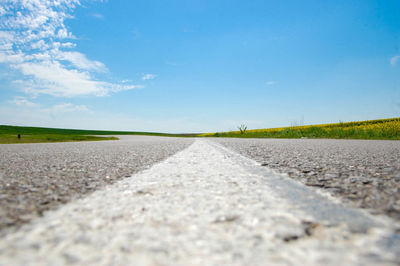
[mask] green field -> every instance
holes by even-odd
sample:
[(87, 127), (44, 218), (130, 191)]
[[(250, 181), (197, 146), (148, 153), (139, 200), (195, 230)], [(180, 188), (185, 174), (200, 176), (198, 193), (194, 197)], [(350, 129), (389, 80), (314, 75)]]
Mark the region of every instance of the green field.
[[(113, 137), (104, 137), (104, 135), (111, 135), (115, 136), (122, 135), (141, 135), (156, 136), (179, 137), (225, 137), (248, 138), (321, 138), (344, 139), (372, 139), (395, 140), (400, 140), (400, 118), (385, 119), (339, 123), (300, 126), (276, 128), (256, 129), (241, 131), (221, 132), (198, 134), (172, 134), (152, 132), (116, 131), (92, 130), (65, 129), (32, 127), (27, 127), (0, 125), (0, 144), (17, 143), (59, 142), (81, 141), (116, 140), (119, 138)], [(20, 139), (16, 138), (18, 134), (22, 135)]]
[[(197, 134), (172, 134), (149, 132), (139, 132), (117, 131), (86, 130), (70, 129), (45, 128), (37, 127), (24, 127), (16, 126), (0, 125), (0, 144), (21, 143), (57, 142), (82, 141), (114, 140), (119, 139), (115, 137), (104, 137), (98, 135), (141, 135), (158, 136), (181, 137), (190, 137), (197, 136)], [(19, 134), (22, 136), (19, 140), (17, 136)]]
[(31, 135), (21, 135), (20, 139), (17, 138), (17, 135), (1, 134), (0, 137), (0, 144), (24, 143), (31, 143), (54, 142), (66, 142), (85, 141), (89, 141), (112, 140), (118, 140), (118, 138), (114, 137), (87, 136), (83, 135), (61, 135), (53, 134)]
[(352, 122), (315, 125), (298, 126), (277, 128), (257, 129), (241, 131), (221, 132), (201, 134), (200, 136), (207, 137), (225, 137), (248, 138), (321, 138), (344, 139), (371, 139), (394, 140), (400, 140), (400, 118), (391, 118), (389, 119), (385, 119), (362, 121)]

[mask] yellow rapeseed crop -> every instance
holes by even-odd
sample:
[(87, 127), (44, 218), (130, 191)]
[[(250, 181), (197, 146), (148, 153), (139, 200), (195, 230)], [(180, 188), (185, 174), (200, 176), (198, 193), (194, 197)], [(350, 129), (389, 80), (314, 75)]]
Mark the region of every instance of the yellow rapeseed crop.
[(199, 135), (204, 137), (211, 136), (224, 136), (261, 137), (320, 137), (343, 138), (365, 138), (388, 139), (400, 139), (400, 118), (393, 118), (389, 119), (384, 119), (352, 122), (312, 125), (274, 128), (256, 129), (248, 130), (242, 135), (240, 131), (236, 131), (217, 133), (207, 133)]

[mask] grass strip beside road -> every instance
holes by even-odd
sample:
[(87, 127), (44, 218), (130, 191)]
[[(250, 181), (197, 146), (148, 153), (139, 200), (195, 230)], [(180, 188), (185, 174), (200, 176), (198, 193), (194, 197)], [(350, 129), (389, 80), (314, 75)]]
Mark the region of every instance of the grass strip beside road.
[[(68, 129), (51, 128), (33, 127), (24, 127), (18, 126), (0, 125), (0, 144), (21, 143), (29, 143), (52, 142), (60, 142), (83, 141), (115, 140), (119, 139), (116, 137), (104, 137), (104, 135), (111, 135), (115, 136), (122, 135), (141, 135), (154, 136), (177, 137), (194, 137), (199, 135), (197, 134), (172, 134), (152, 132), (109, 131), (101, 130), (90, 130)], [(18, 139), (18, 134), (20, 134), (22, 138)]]
[(118, 140), (118, 138), (114, 137), (89, 136), (83, 135), (71, 135), (47, 134), (25, 135), (21, 135), (20, 140), (17, 135), (5, 134), (0, 134), (0, 144), (26, 143), (33, 143), (56, 142), (68, 142), (85, 141), (89, 141), (112, 140)]

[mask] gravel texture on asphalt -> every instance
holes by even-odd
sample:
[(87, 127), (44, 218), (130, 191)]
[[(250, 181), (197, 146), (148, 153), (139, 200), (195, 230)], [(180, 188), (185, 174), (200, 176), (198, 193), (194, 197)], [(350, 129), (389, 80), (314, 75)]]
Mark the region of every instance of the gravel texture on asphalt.
[(352, 140), (310, 139), (247, 139), (213, 138), (213, 140), (246, 156), (255, 160), (261, 164), (282, 173), (287, 173), (288, 176), (309, 186), (317, 187), (327, 191), (353, 206), (364, 208), (375, 214), (385, 214), (400, 222), (400, 141)]
[(186, 149), (147, 169), (95, 192), (83, 198), (72, 201), (24, 226), (18, 231), (0, 238), (0, 265), (139, 265), (328, 265), (398, 265), (400, 256), (400, 236), (393, 231), (393, 221), (386, 217), (375, 217), (361, 210), (351, 208), (335, 203), (332, 199), (274, 171), (236, 153), (203, 139), (197, 141)]
[(120, 140), (114, 141), (84, 142), (25, 144), (8, 144), (0, 145), (0, 235), (14, 229), (36, 217), (41, 216), (44, 211), (51, 209), (72, 199), (92, 192), (125, 177), (129, 177), (133, 174), (167, 158), (177, 152), (187, 147), (192, 143), (194, 139), (138, 136), (119, 136)]

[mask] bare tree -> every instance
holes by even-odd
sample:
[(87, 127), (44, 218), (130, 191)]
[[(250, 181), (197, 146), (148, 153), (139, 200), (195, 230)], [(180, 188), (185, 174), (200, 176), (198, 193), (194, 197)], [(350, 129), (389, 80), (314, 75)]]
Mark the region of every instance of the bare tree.
[(238, 129), (239, 129), (241, 134), (244, 134), (247, 130), (247, 126), (243, 124), (239, 126), (238, 125)]

